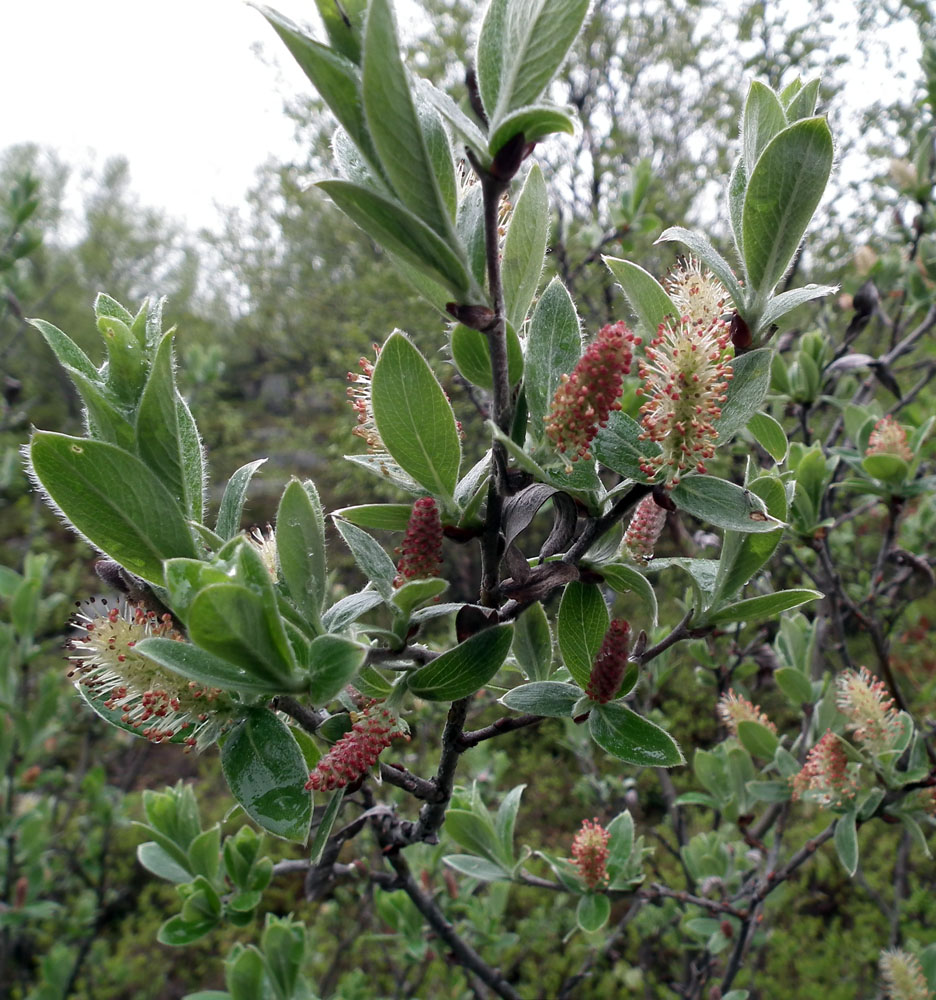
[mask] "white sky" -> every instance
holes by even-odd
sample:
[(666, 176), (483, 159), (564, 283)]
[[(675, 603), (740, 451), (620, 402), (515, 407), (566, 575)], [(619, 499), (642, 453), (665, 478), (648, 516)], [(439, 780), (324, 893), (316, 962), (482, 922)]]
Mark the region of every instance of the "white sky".
[[(306, 78), (259, 13), (240, 0), (26, 0), (0, 2), (0, 148), (27, 140), (55, 147), (70, 164), (102, 163), (109, 155), (124, 154), (130, 161), (132, 184), (144, 203), (167, 208), (169, 214), (194, 227), (216, 222), (215, 203), (238, 204), (252, 181), (254, 169), (270, 154), (286, 156), (292, 146), (292, 125), (282, 113), (283, 96), (309, 89)], [(315, 17), (310, 0), (285, 0), (274, 5), (292, 18)], [(264, 43), (264, 62), (251, 49), (256, 41)]]
[[(217, 207), (239, 204), (252, 181), (255, 168), (270, 155), (285, 159), (293, 148), (291, 123), (282, 113), (283, 97), (311, 90), (307, 79), (258, 12), (235, 0), (0, 0), (0, 147), (31, 140), (54, 148), (72, 165), (102, 164), (107, 157), (120, 153), (129, 159), (133, 187), (144, 204), (165, 208), (171, 216), (193, 228), (217, 224)], [(856, 107), (899, 88), (899, 82), (867, 68), (853, 67), (847, 100)], [(296, 20), (316, 18), (313, 0), (270, 0), (271, 4)], [(905, 26), (901, 39), (912, 53), (905, 64), (913, 76), (917, 57), (914, 36)], [(398, 7), (413, 17), (413, 6), (398, 0)], [(262, 62), (252, 48), (259, 41), (264, 48)], [(788, 0), (793, 12), (800, 4)]]

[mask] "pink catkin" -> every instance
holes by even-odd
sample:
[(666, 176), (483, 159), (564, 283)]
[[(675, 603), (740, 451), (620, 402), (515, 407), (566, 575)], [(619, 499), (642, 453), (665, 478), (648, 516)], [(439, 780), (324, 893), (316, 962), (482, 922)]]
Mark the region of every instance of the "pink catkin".
[(628, 665), (629, 641), (630, 628), (628, 623), (621, 619), (614, 619), (610, 624), (594, 662), (586, 690), (588, 697), (594, 701), (603, 704), (612, 700), (617, 694)]
[(876, 424), (870, 436), (865, 454), (869, 456), (880, 454), (894, 455), (909, 463), (913, 460), (913, 455), (909, 447), (907, 436), (905, 430), (892, 416), (888, 415), (879, 420)]
[(364, 710), (348, 732), (341, 737), (324, 757), (320, 759), (305, 786), (309, 790), (321, 791), (344, 787), (359, 777), (375, 764), (383, 750), (387, 748), (395, 738), (409, 738), (395, 729), (394, 716), (386, 708), (375, 712), (372, 704)]
[(593, 890), (607, 882), (606, 864), (609, 854), (607, 845), (610, 838), (609, 832), (603, 828), (596, 819), (584, 821), (572, 844), (573, 863), (578, 867), (580, 875), (588, 888)]
[(563, 375), (561, 383), (557, 389), (545, 425), (546, 432), (559, 452), (567, 455), (570, 460), (591, 458), (589, 447), (601, 427), (606, 425), (612, 411), (619, 410), (624, 376), (630, 373), (633, 345), (641, 343), (621, 320), (603, 327), (585, 351), (570, 375)]
[(665, 509), (658, 505), (651, 494), (641, 500), (633, 515), (623, 538), (623, 548), (631, 559), (640, 562), (648, 562), (653, 556), (654, 548), (666, 522), (667, 513)]
[(425, 496), (415, 502), (400, 550), (400, 557), (397, 568), (397, 576), (393, 584), (398, 588), (411, 580), (435, 578), (440, 575), (442, 560), (442, 540), (443, 534), (440, 516), (435, 500)]
[(808, 754), (802, 770), (793, 777), (793, 799), (800, 799), (805, 792), (810, 792), (815, 801), (823, 805), (840, 806), (855, 796), (857, 789), (856, 777), (848, 772), (848, 761), (840, 742), (830, 729), (824, 735)]

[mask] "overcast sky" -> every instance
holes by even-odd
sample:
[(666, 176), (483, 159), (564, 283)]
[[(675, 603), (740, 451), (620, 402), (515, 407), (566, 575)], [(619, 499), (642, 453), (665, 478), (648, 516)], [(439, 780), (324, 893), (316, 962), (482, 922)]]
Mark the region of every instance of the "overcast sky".
[[(282, 113), (283, 95), (308, 88), (307, 80), (258, 12), (239, 0), (162, 0), (146, 3), (135, 0), (0, 0), (0, 148), (25, 140), (53, 146), (71, 163), (101, 162), (109, 156), (123, 153), (130, 161), (133, 185), (145, 203), (166, 207), (171, 214), (197, 227), (215, 222), (214, 203), (240, 203), (256, 168), (269, 154), (286, 155), (291, 148), (292, 126)], [(296, 20), (315, 7), (309, 0), (284, 0), (275, 6)], [(263, 43), (265, 60), (258, 59), (251, 46)]]
[[(283, 96), (310, 91), (307, 80), (259, 13), (240, 0), (0, 0), (0, 148), (22, 141), (35, 141), (55, 148), (71, 164), (100, 166), (107, 157), (119, 153), (129, 158), (133, 185), (145, 204), (161, 207), (193, 228), (217, 223), (216, 204), (237, 205), (250, 185), (255, 168), (271, 154), (283, 159), (292, 150), (292, 125), (282, 112)], [(894, 82), (872, 67), (855, 68), (845, 97), (855, 107), (880, 97), (894, 97)], [(315, 18), (313, 0), (274, 0), (271, 4), (295, 20)], [(913, 31), (905, 26), (900, 38), (909, 47), (905, 65), (913, 76), (918, 50)], [(847, 51), (852, 40), (839, 36), (838, 43)], [(260, 42), (265, 58), (258, 58), (253, 48)], [(413, 5), (396, 4), (412, 17)], [(851, 0), (841, 0), (840, 8), (851, 9)], [(787, 0), (794, 12), (799, 0)]]

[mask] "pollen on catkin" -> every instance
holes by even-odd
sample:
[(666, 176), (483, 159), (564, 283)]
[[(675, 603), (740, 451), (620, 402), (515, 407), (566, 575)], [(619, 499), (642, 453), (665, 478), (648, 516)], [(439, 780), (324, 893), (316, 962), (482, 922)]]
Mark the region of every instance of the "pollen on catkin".
[(913, 454), (909, 446), (906, 431), (892, 416), (888, 415), (877, 421), (870, 435), (865, 453), (866, 456), (883, 454), (896, 456), (909, 463), (913, 460)]
[(592, 458), (589, 449), (600, 428), (605, 427), (612, 412), (621, 408), (620, 399), (624, 376), (630, 373), (634, 345), (640, 342), (622, 321), (601, 327), (593, 342), (586, 349), (571, 374), (563, 375), (545, 422), (546, 433), (559, 452), (566, 455), (569, 461)]
[(439, 512), (435, 499), (428, 497), (419, 499), (414, 503), (400, 550), (400, 554), (394, 586), (399, 587), (412, 580), (436, 578), (441, 573), (443, 531)]
[(733, 736), (737, 736), (738, 730), (738, 723), (745, 721), (756, 722), (776, 733), (776, 727), (760, 709), (760, 706), (752, 704), (749, 700), (737, 695), (733, 689), (730, 690), (722, 695), (717, 705), (717, 711), (720, 719)]
[(136, 604), (122, 601), (115, 607), (93, 599), (74, 615), (72, 623), (77, 632), (67, 643), (73, 665), (68, 676), (94, 700), (100, 700), (106, 710), (121, 713), (121, 721), (152, 742), (159, 743), (183, 734), (187, 746), (202, 748), (212, 742), (232, 721), (233, 701), (223, 690), (199, 685), (165, 669), (136, 651), (135, 646), (142, 638), (157, 637), (183, 641), (168, 614), (161, 616)]
[(845, 728), (853, 732), (856, 738), (873, 752), (884, 752), (892, 748), (902, 729), (900, 717), (893, 700), (883, 682), (873, 677), (865, 666), (858, 671), (846, 670), (836, 677), (836, 706), (849, 720)]
[(934, 994), (928, 987), (919, 959), (909, 952), (896, 948), (883, 951), (880, 956), (879, 965), (884, 990), (888, 1000), (933, 1000)]
[(593, 890), (607, 883), (607, 872), (606, 865), (609, 854), (608, 845), (610, 835), (595, 818), (594, 820), (584, 820), (580, 829), (573, 840), (571, 851), (574, 864), (578, 867), (580, 875), (588, 888)]
[(841, 743), (830, 729), (823, 736), (810, 751), (800, 772), (792, 778), (794, 800), (807, 796), (822, 806), (841, 806), (854, 797), (858, 789), (857, 781)]
[(639, 439), (657, 442), (661, 448), (659, 455), (643, 457), (640, 462), (641, 471), (651, 480), (663, 472), (667, 489), (677, 485), (683, 472), (688, 469), (705, 473), (705, 461), (714, 456), (718, 433), (717, 424), (732, 374), (729, 327), (719, 318), (707, 323), (694, 320), (687, 314), (677, 320), (669, 318), (660, 324), (656, 336), (647, 346), (639, 363), (639, 375), (643, 382), (636, 394), (646, 399), (640, 409), (643, 430)]
[(306, 790), (325, 791), (346, 786), (369, 770), (377, 761), (381, 753), (397, 738), (409, 739), (408, 735), (399, 730), (396, 720), (390, 711), (384, 708), (379, 708), (372, 702), (358, 715), (352, 726), (317, 763), (305, 786)]
[(622, 546), (622, 553), (635, 562), (647, 563), (652, 559), (655, 545), (666, 523), (667, 511), (656, 503), (653, 495), (647, 495), (638, 504), (623, 537)]

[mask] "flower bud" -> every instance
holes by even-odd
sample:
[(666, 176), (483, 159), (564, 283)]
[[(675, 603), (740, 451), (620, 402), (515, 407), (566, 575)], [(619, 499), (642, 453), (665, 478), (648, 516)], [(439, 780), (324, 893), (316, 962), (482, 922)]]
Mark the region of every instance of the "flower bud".
[(570, 461), (591, 458), (589, 447), (601, 427), (605, 427), (612, 412), (621, 408), (619, 399), (625, 375), (629, 374), (632, 360), (632, 345), (641, 343), (621, 321), (603, 327), (585, 351), (570, 375), (563, 375), (561, 383), (557, 389), (545, 425), (546, 432), (560, 453), (567, 453)]
[(638, 503), (624, 536), (622, 546), (624, 552), (632, 561), (647, 563), (652, 559), (655, 545), (662, 531), (666, 521), (667, 511), (657, 503), (653, 495), (649, 494)]
[(589, 698), (596, 702), (603, 704), (612, 700), (620, 689), (622, 681), (628, 665), (629, 641), (630, 628), (628, 623), (621, 619), (613, 619), (610, 624), (594, 662), (586, 691)]

